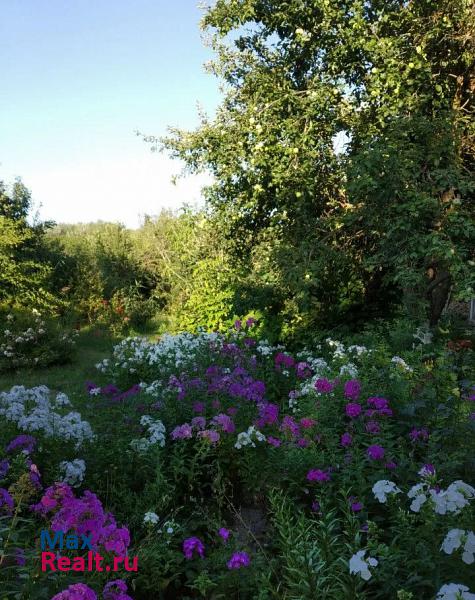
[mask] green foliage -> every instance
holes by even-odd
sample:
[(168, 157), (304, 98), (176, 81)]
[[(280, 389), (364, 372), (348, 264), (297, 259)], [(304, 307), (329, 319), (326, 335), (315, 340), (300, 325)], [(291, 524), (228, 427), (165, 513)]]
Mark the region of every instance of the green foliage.
[[(351, 600), (365, 597), (357, 592), (358, 587), (348, 573), (347, 562), (344, 558), (353, 547), (358, 549), (360, 542), (358, 533), (352, 541), (350, 532), (346, 532), (343, 521), (336, 516), (336, 512), (331, 510), (319, 519), (307, 517), (303, 511), (295, 511), (295, 505), (279, 490), (270, 495), (270, 506), (277, 538), (276, 544), (279, 549), (279, 558), (274, 563), (274, 568), (279, 575), (277, 586), (279, 590), (280, 597), (292, 600), (312, 599), (318, 597), (331, 599)], [(351, 519), (349, 519), (349, 529), (351, 532)]]
[[(216, 59), (209, 69), (225, 82), (226, 96), (213, 121), (203, 115), (200, 127), (192, 132), (172, 130), (169, 137), (158, 142), (194, 171), (209, 170), (215, 178), (205, 193), (232, 251), (254, 280), (264, 276), (273, 283), (275, 296), (280, 299), (286, 325), (294, 335), (317, 323), (343, 321), (346, 314), (362, 308), (368, 313), (387, 311), (389, 303), (405, 298), (419, 317), (422, 310), (436, 325), (451, 290), (456, 297), (468, 298), (474, 290), (473, 113), (474, 15), (468, 0), (399, 2), (354, 0), (349, 3), (323, 0), (278, 2), (258, 0), (219, 1), (205, 12), (203, 24), (212, 34)], [(253, 262), (258, 254), (266, 254), (267, 265)], [(334, 151), (335, 140), (347, 143), (341, 152)]]
[(10, 302), (28, 308), (33, 307), (50, 310), (57, 310), (59, 302), (54, 293), (50, 292), (49, 285), (51, 266), (41, 260), (41, 250), (45, 232), (52, 224), (48, 223), (30, 225), (27, 220), (31, 207), (31, 197), (29, 192), (18, 179), (9, 194), (5, 184), (0, 181), (0, 302)]

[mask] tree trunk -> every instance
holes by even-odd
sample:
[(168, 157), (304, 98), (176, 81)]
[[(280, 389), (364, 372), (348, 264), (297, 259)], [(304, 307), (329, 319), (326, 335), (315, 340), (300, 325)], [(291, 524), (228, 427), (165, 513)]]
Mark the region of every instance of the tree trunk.
[(430, 274), (431, 280), (426, 292), (427, 298), (429, 302), (429, 323), (430, 327), (435, 327), (437, 324), (447, 303), (451, 289), (452, 283), (452, 278), (449, 272), (445, 269), (432, 266), (430, 270)]

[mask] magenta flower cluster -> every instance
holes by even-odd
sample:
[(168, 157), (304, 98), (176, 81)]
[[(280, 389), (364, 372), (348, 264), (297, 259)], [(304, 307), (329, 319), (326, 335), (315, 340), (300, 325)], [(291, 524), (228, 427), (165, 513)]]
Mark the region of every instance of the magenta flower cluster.
[[(65, 590), (53, 596), (51, 600), (97, 600), (97, 595), (90, 587), (83, 583), (75, 583), (77, 584), (72, 584)], [(116, 580), (107, 583), (103, 589), (102, 596), (104, 600), (133, 600), (127, 593), (127, 584), (122, 580)]]
[(315, 389), (320, 393), (328, 393), (332, 392), (335, 386), (335, 384), (331, 382), (326, 378), (318, 378), (315, 383)]
[(108, 552), (112, 552), (121, 556), (125, 555), (130, 542), (129, 530), (125, 527), (118, 527), (113, 514), (105, 512), (100, 501), (95, 494), (87, 490), (81, 498), (76, 498), (71, 487), (64, 483), (58, 483), (48, 488), (38, 504), (34, 505), (32, 509), (43, 516), (51, 518), (51, 530), (56, 531), (62, 531), (67, 532), (72, 530), (78, 534), (85, 534), (90, 538), (92, 545), (97, 549), (100, 545)]
[(331, 477), (328, 471), (324, 471), (320, 469), (312, 469), (308, 471), (307, 476), (307, 480), (311, 482), (317, 481), (318, 482), (325, 482), (330, 481)]

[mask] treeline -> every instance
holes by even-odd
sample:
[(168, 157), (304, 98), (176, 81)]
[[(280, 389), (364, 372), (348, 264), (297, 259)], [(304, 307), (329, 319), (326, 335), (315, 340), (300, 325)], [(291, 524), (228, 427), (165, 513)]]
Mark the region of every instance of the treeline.
[(116, 333), (147, 329), (171, 331), (227, 328), (239, 316), (258, 313), (262, 315), (262, 324), (272, 337), (281, 335), (278, 320), (280, 307), (272, 283), (255, 279), (256, 274), (233, 260), (223, 241), (221, 229), (214, 219), (204, 211), (193, 211), (185, 207), (175, 213), (166, 210), (156, 217), (147, 217), (139, 229), (131, 230), (117, 223), (64, 224), (40, 223), (31, 216), (31, 193), (21, 182), (17, 181), (10, 191), (2, 183), (0, 202), (0, 303), (4, 313), (13, 309), (28, 311), (35, 309), (50, 316), (58, 316), (79, 328), (86, 325), (103, 325)]
[[(356, 303), (347, 304), (343, 294), (339, 302), (318, 307), (310, 303), (307, 307), (307, 321), (302, 316), (305, 306), (295, 294), (299, 281), (290, 288), (283, 280), (277, 264), (271, 258), (272, 240), (262, 240), (253, 250), (251, 260), (243, 261), (234, 254), (232, 246), (226, 239), (218, 217), (211, 213), (184, 208), (176, 212), (165, 211), (155, 218), (147, 217), (140, 228), (132, 231), (117, 223), (66, 224), (40, 223), (31, 216), (31, 194), (18, 180), (9, 192), (4, 184), (0, 201), (0, 258), (1, 270), (0, 301), (4, 313), (14, 309), (25, 311), (37, 310), (46, 315), (60, 317), (68, 324), (79, 328), (89, 325), (101, 325), (122, 334), (132, 330), (169, 331), (196, 330), (199, 326), (211, 330), (227, 328), (237, 319), (252, 315), (259, 318), (263, 334), (274, 340), (302, 335), (309, 322), (315, 322), (326, 328), (343, 322), (352, 324), (356, 316), (367, 318), (378, 313), (376, 306), (358, 307)], [(388, 315), (387, 305), (383, 314)], [(301, 285), (303, 294), (305, 279)]]

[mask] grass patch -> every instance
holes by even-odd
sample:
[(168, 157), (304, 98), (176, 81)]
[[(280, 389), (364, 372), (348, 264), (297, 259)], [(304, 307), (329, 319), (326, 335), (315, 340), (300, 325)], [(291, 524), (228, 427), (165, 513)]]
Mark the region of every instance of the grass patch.
[(100, 329), (83, 329), (77, 339), (76, 348), (71, 362), (38, 369), (24, 368), (0, 374), (0, 391), (8, 390), (15, 385), (23, 385), (28, 388), (44, 384), (53, 390), (59, 390), (72, 397), (84, 390), (84, 382), (89, 378), (93, 378), (96, 374), (95, 364), (101, 360), (109, 354), (113, 345), (119, 341), (106, 332)]

